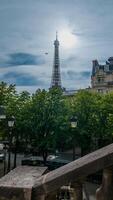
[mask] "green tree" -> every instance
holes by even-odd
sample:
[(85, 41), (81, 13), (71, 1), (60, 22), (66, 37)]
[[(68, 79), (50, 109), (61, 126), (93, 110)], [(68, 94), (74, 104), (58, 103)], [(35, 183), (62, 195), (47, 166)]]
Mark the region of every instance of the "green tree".
[(32, 100), (31, 110), (32, 116), (31, 115), (32, 127), (32, 133), (34, 138), (35, 136), (35, 141), (37, 141), (37, 145), (39, 149), (42, 153), (44, 160), (45, 163), (46, 161), (49, 149), (55, 149), (57, 145), (56, 141), (57, 135), (59, 131), (65, 120), (64, 110), (64, 103), (62, 97), (62, 92), (60, 89), (54, 88), (47, 92), (48, 91), (43, 90), (39, 90), (33, 95)]
[(113, 134), (113, 92), (110, 93), (102, 95), (101, 102), (98, 112), (99, 118), (98, 116), (99, 120), (99, 124), (98, 128), (100, 129), (99, 134), (99, 147), (105, 146), (106, 145), (112, 142)]
[[(4, 82), (0, 82), (0, 106), (4, 106), (6, 116), (7, 114), (7, 109), (9, 102), (11, 102), (14, 97), (16, 94), (15, 85), (10, 84), (9, 86), (8, 84)], [(0, 123), (0, 135), (1, 139), (5, 137), (7, 134), (7, 124), (6, 120), (1, 120)]]
[(86, 91), (80, 91), (73, 97), (71, 101), (72, 113), (73, 115), (77, 116), (78, 121), (77, 128), (78, 132), (77, 130), (75, 134), (75, 139), (78, 144), (82, 147), (83, 153), (91, 151), (95, 144), (96, 145), (94, 140), (96, 139), (99, 133), (99, 130), (96, 129), (98, 129), (99, 121), (98, 111), (102, 97), (98, 94), (97, 93), (93, 93)]

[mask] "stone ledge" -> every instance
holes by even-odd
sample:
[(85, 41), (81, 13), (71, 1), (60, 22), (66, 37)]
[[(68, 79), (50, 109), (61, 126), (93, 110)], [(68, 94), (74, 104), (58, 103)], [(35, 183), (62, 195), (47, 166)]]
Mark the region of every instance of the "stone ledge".
[(31, 200), (32, 190), (32, 188), (38, 178), (42, 176), (47, 171), (47, 167), (36, 167), (24, 166), (20, 166), (13, 170), (9, 173), (0, 179), (0, 200)]

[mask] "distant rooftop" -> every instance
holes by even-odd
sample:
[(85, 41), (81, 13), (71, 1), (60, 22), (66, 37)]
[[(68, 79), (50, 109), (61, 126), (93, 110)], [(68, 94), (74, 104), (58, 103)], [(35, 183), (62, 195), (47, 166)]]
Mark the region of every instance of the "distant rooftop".
[(78, 90), (67, 90), (63, 92), (63, 95), (68, 96), (74, 95), (74, 94), (78, 92)]

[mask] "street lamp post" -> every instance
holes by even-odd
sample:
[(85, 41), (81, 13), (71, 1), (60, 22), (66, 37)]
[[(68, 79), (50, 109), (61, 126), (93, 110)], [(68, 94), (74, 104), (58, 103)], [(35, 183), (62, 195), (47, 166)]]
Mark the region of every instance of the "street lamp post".
[[(3, 105), (0, 105), (0, 121), (6, 119), (5, 108)], [(6, 144), (3, 145), (5, 145), (4, 150), (4, 176), (6, 172)]]
[[(8, 166), (7, 170), (9, 173), (10, 169), (11, 155), (11, 151), (12, 139), (12, 129), (14, 125), (15, 119), (13, 115), (12, 117), (8, 119), (9, 134), (9, 143), (8, 141), (9, 145), (8, 158)], [(6, 115), (5, 112), (6, 114), (5, 107), (2, 105), (0, 105), (0, 121), (4, 120), (5, 118), (6, 120)], [(4, 152), (4, 175), (6, 171), (6, 144), (3, 145), (5, 145), (4, 149), (5, 147)], [(16, 162), (17, 161), (13, 162), (16, 163)]]
[(15, 144), (14, 143), (15, 148), (14, 157), (14, 162), (13, 169), (16, 168), (17, 155), (18, 142), (18, 137), (16, 135), (16, 138), (14, 142)]
[(12, 138), (12, 129), (14, 125), (15, 119), (13, 115), (8, 121), (9, 133), (9, 145), (8, 158), (8, 167), (7, 171), (9, 172), (10, 170), (11, 156), (11, 152)]
[(7, 145), (9, 145), (9, 141), (3, 141), (4, 147), (4, 176), (6, 173), (6, 167), (7, 169), (6, 159), (7, 149)]
[(76, 128), (77, 126), (77, 118), (78, 117), (74, 116), (73, 117), (72, 116), (70, 120), (71, 128)]
[[(77, 126), (77, 118), (78, 117), (74, 116), (70, 119), (70, 122), (71, 128), (75, 130)], [(75, 160), (75, 137), (73, 137), (73, 160)]]

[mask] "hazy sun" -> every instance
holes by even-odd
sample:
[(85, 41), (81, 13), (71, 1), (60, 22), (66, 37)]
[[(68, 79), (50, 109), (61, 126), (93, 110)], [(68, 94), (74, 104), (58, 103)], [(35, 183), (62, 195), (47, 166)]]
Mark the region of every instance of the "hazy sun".
[(58, 31), (58, 36), (60, 43), (60, 45), (66, 49), (68, 49), (72, 48), (76, 46), (78, 42), (78, 39), (76, 35), (72, 34), (70, 30), (66, 29), (64, 30), (62, 30)]

